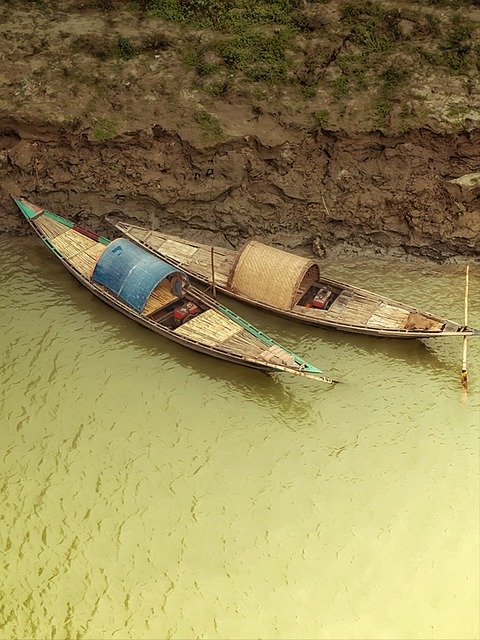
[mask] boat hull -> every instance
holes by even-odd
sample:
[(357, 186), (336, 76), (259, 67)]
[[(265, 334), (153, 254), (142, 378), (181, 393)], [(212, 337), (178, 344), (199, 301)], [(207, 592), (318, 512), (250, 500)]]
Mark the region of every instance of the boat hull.
[[(96, 297), (135, 322), (175, 343), (205, 355), (267, 373), (285, 372), (331, 384), (335, 383), (318, 369), (283, 347), (235, 314), (190, 285), (178, 269), (140, 249), (127, 240), (109, 241), (58, 216), (29, 203), (22, 198), (14, 198), (30, 226), (71, 275)], [(174, 294), (173, 283), (162, 290), (165, 277), (172, 273), (178, 290), (178, 278), (184, 278), (187, 288), (184, 293), (182, 287)], [(192, 316), (184, 321), (184, 309), (196, 309)]]
[[(368, 327), (357, 325), (349, 325), (337, 323), (320, 318), (308, 317), (292, 311), (284, 310), (257, 302), (236, 294), (228, 289), (217, 287), (217, 290), (226, 296), (280, 317), (311, 326), (319, 327), (344, 333), (350, 333), (369, 336), (385, 338), (412, 339), (447, 337), (471, 336), (480, 334), (479, 330), (471, 329), (468, 331), (448, 331), (430, 332), (399, 330), (391, 330), (373, 329)], [(194, 277), (193, 274), (188, 274)]]
[(65, 267), (77, 280), (98, 298), (117, 311), (139, 324), (171, 341), (198, 352), (207, 355), (229, 362), (246, 366), (250, 368), (259, 370), (265, 373), (274, 373), (271, 367), (245, 360), (240, 357), (236, 357), (230, 354), (224, 354), (218, 350), (214, 352), (206, 347), (183, 338), (145, 319), (130, 311), (129, 308), (106, 295), (95, 287), (87, 280), (83, 279), (75, 270), (62, 260)]
[[(339, 332), (391, 339), (424, 339), (454, 337), (476, 336), (480, 335), (480, 331), (470, 327), (466, 327), (431, 313), (426, 312), (399, 302), (347, 284), (323, 277), (321, 283), (342, 290), (348, 290), (353, 295), (395, 307), (407, 313), (418, 313), (425, 319), (444, 325), (441, 330), (429, 330), (397, 328), (385, 328), (358, 323), (350, 323), (338, 321), (328, 318), (328, 311), (314, 316), (307, 311), (300, 312), (293, 309), (284, 309), (252, 299), (236, 292), (216, 281), (215, 289), (228, 297), (288, 320)], [(127, 229), (142, 229), (121, 223), (116, 226), (125, 236), (151, 252), (188, 273), (190, 277), (206, 287), (212, 287), (212, 279), (203, 275), (192, 268), (184, 261), (175, 259), (171, 254), (157, 249), (152, 243), (146, 242)], [(183, 243), (187, 247), (198, 247), (204, 250), (216, 250), (233, 254), (235, 252), (188, 242), (180, 238), (155, 232), (148, 234), (171, 240), (179, 245)], [(236, 264), (232, 258), (232, 264)]]

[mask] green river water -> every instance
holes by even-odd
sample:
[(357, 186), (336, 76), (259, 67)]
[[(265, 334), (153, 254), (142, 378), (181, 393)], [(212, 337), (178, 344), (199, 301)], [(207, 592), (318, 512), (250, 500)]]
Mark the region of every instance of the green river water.
[[(0, 237), (0, 544), (0, 638), (175, 639), (475, 639), (479, 637), (479, 491), (480, 339), (469, 340), (469, 390), (466, 398), (460, 390), (462, 339), (402, 342), (351, 336), (286, 322), (227, 300), (228, 306), (343, 383), (331, 388), (310, 380), (281, 375), (275, 378), (189, 351), (142, 328), (91, 296), (36, 239), (4, 237)], [(464, 299), (464, 267), (354, 258), (329, 265), (328, 274), (462, 321)], [(480, 269), (470, 270), (470, 324), (480, 327)]]

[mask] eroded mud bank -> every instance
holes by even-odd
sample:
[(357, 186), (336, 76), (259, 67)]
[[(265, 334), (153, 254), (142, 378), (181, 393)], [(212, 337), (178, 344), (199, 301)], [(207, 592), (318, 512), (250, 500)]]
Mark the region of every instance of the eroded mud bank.
[(208, 235), (219, 243), (236, 245), (248, 236), (259, 236), (286, 247), (312, 249), (320, 255), (345, 247), (383, 251), (399, 251), (443, 260), (456, 256), (480, 256), (480, 179), (465, 177), (478, 171), (480, 164), (480, 133), (439, 134), (425, 129), (390, 138), (380, 133), (354, 135), (326, 132), (306, 137), (302, 142), (268, 146), (256, 138), (247, 136), (205, 148), (197, 148), (161, 126), (100, 142), (45, 123), (4, 118), (0, 119), (0, 231), (17, 234), (26, 230), (8, 194), (20, 192), (35, 202), (99, 230), (112, 232), (105, 218), (118, 216), (197, 237)]

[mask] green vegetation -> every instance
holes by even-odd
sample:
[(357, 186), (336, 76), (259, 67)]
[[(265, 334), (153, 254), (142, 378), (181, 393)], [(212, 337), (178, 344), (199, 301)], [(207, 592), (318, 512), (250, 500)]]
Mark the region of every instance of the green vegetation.
[(314, 83), (311, 84), (306, 84), (302, 86), (302, 93), (305, 99), (312, 99), (316, 96), (317, 92), (317, 89)]
[[(465, 0), (429, 0), (425, 3), (384, 4), (381, 0), (320, 0), (305, 3), (301, 0), (152, 0), (136, 0), (133, 5), (125, 0), (124, 5), (137, 13), (149, 28), (142, 31), (105, 31), (105, 35), (91, 34), (77, 39), (75, 49), (105, 62), (117, 60), (118, 73), (125, 73), (132, 58), (168, 49), (178, 74), (178, 62), (192, 70), (181, 79), (201, 94), (215, 98), (240, 96), (260, 101), (271, 100), (282, 94), (310, 101), (310, 115), (316, 127), (325, 128), (333, 121), (339, 122), (352, 111), (370, 113), (377, 123), (386, 123), (396, 103), (395, 113), (399, 113), (399, 105), (421, 99), (415, 89), (423, 75), (466, 75), (472, 79), (480, 69), (479, 24), (473, 22), (462, 9), (473, 4)], [(221, 135), (221, 127), (205, 112), (200, 112), (195, 118), (208, 138)], [(90, 0), (110, 12), (120, 5), (110, 0)], [(402, 116), (405, 126), (417, 113), (410, 107)], [(285, 101), (280, 106), (284, 112), (293, 103)], [(320, 100), (328, 106), (328, 110), (319, 110)]]
[(453, 121), (454, 121), (458, 124), (462, 124), (465, 119), (469, 114), (470, 110), (467, 105), (461, 104), (451, 104), (448, 108), (447, 113), (448, 117)]
[(382, 92), (386, 95), (390, 95), (396, 92), (396, 91), (402, 84), (406, 80), (407, 76), (407, 72), (405, 70), (398, 67), (392, 64), (381, 74), (382, 86), (381, 85)]
[(358, 54), (346, 54), (339, 56), (336, 62), (342, 73), (341, 77), (335, 81), (335, 92), (337, 96), (347, 95), (349, 89), (358, 90), (364, 90), (367, 86), (367, 80), (366, 76), (368, 68), (366, 57), (362, 52)]
[(464, 21), (463, 22), (457, 13), (453, 18), (450, 30), (448, 34), (446, 42), (441, 48), (444, 54), (444, 58), (447, 65), (456, 72), (461, 72), (465, 71), (469, 68), (471, 63), (470, 58), (470, 54), (472, 50), (471, 37), (474, 30), (474, 25)]
[(220, 123), (218, 119), (209, 113), (205, 111), (201, 111), (196, 113), (194, 117), (196, 122), (199, 124), (202, 130), (205, 140), (213, 142), (220, 140), (223, 136), (223, 131)]
[(129, 39), (129, 38), (123, 36), (119, 36), (115, 45), (114, 50), (114, 54), (118, 57), (122, 59), (127, 60), (132, 58), (136, 55), (137, 51)]
[(349, 78), (345, 75), (341, 75), (335, 79), (334, 83), (335, 95), (339, 98), (347, 95), (349, 91)]
[(223, 61), (230, 71), (243, 71), (250, 80), (270, 82), (280, 81), (285, 78), (288, 67), (288, 62), (286, 54), (286, 48), (293, 35), (287, 30), (282, 30), (272, 35), (252, 32), (237, 36), (219, 45), (218, 50)]
[[(242, 74), (248, 81), (272, 83), (285, 81), (289, 67), (288, 49), (295, 34), (301, 29), (302, 21), (298, 8), (300, 0), (272, 0), (252, 2), (245, 0), (231, 0), (227, 3), (223, 0), (148, 0), (147, 8), (151, 15), (195, 29), (212, 29), (222, 33), (223, 37), (213, 39), (209, 46), (199, 45), (185, 54), (185, 64), (196, 69), (199, 75), (204, 77), (222, 71), (219, 65), (223, 65), (223, 72)], [(209, 57), (219, 57), (218, 63), (207, 61)], [(277, 25), (273, 33), (270, 28)]]
[(374, 109), (375, 123), (381, 127), (386, 125), (391, 112), (391, 104), (385, 97), (379, 97), (374, 102)]
[(473, 42), (473, 35), (476, 29), (479, 25), (471, 22), (465, 19), (458, 14), (454, 14), (451, 19), (445, 36), (438, 34), (437, 42), (428, 49), (420, 47), (418, 51), (427, 63), (433, 66), (442, 67), (456, 74), (461, 73), (467, 73), (479, 67), (479, 60), (480, 44)]
[(364, 2), (356, 4), (347, 3), (341, 7), (341, 20), (351, 27), (351, 36), (354, 43), (361, 47), (366, 55), (377, 54), (384, 54), (390, 52), (401, 36), (399, 25), (401, 14), (397, 11), (388, 10), (372, 2)]
[(314, 122), (315, 128), (322, 129), (327, 129), (330, 121), (330, 113), (326, 110), (321, 110), (314, 113)]
[(478, 44), (476, 44), (473, 48), (474, 55), (474, 59), (475, 65), (478, 70), (480, 70), (480, 43)]
[(298, 12), (299, 0), (272, 0), (251, 2), (251, 0), (231, 0), (227, 2), (223, 0), (150, 0), (146, 2), (147, 9), (152, 14), (163, 19), (180, 23), (196, 29), (213, 29), (224, 32), (240, 34), (244, 31), (260, 25), (283, 24), (298, 24), (301, 16)]
[(205, 53), (200, 49), (191, 49), (185, 54), (184, 59), (185, 64), (190, 67), (195, 69), (198, 74), (203, 77), (211, 75), (218, 69), (218, 65), (214, 62), (207, 62), (205, 57)]
[(95, 138), (101, 141), (105, 141), (111, 139), (115, 137), (117, 133), (116, 128), (116, 124), (113, 120), (109, 119), (100, 119), (96, 124), (93, 131)]
[(125, 60), (129, 60), (137, 55), (145, 52), (165, 50), (171, 46), (170, 40), (162, 33), (148, 33), (145, 37), (143, 41), (136, 45), (126, 36), (113, 34), (106, 37), (94, 34), (82, 35), (76, 38), (73, 44), (74, 51), (93, 56), (100, 60), (104, 61), (114, 58)]
[(208, 91), (212, 97), (222, 97), (227, 95), (229, 91), (230, 87), (229, 81), (222, 81), (214, 82), (208, 86)]

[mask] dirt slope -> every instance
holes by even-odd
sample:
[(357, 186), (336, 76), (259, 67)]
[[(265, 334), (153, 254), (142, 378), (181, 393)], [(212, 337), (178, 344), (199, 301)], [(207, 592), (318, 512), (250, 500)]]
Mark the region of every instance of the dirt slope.
[[(335, 248), (351, 247), (381, 251), (401, 250), (438, 259), (460, 255), (480, 257), (480, 135), (476, 124), (479, 112), (479, 90), (475, 73), (457, 74), (447, 83), (441, 72), (414, 91), (409, 86), (405, 105), (395, 93), (383, 123), (373, 121), (367, 91), (356, 90), (341, 99), (318, 80), (315, 97), (306, 103), (292, 82), (276, 85), (243, 85), (237, 77), (226, 95), (213, 96), (194, 69), (183, 64), (173, 43), (187, 45), (193, 35), (176, 25), (148, 16), (121, 11), (105, 13), (87, 3), (41, 3), (25, 7), (24, 3), (8, 2), (2, 9), (0, 48), (0, 231), (21, 233), (24, 229), (8, 193), (20, 192), (40, 204), (102, 230), (109, 230), (104, 220), (107, 215), (129, 218), (195, 236), (208, 234), (218, 242), (236, 244), (254, 234), (284, 246), (312, 249), (321, 255)], [(103, 58), (105, 43), (135, 43), (137, 54), (130, 59), (114, 56)], [(324, 23), (331, 17), (336, 3), (325, 3)], [(318, 4), (306, 3), (311, 20)], [(468, 10), (473, 20), (479, 12), (473, 4)]]

